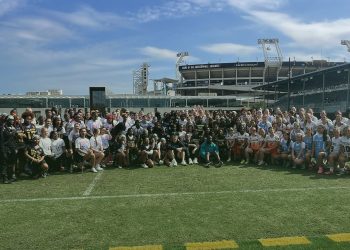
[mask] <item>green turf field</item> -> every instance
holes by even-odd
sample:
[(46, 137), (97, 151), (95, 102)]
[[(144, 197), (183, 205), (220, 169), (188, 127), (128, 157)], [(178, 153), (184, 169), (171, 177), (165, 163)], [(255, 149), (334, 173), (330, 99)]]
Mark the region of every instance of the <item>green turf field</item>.
[[(346, 176), (320, 176), (303, 170), (275, 169), (267, 167), (261, 168), (253, 166), (226, 165), (221, 168), (204, 168), (200, 166), (158, 167), (151, 169), (110, 169), (98, 174), (93, 173), (52, 175), (45, 179), (33, 180), (21, 180), (11, 185), (0, 185), (0, 249), (106, 249), (123, 246), (161, 245), (165, 249), (186, 249), (185, 243), (234, 240), (241, 249), (350, 249), (350, 242), (337, 243), (327, 238), (326, 234), (350, 233), (350, 178)], [(311, 244), (282, 247), (264, 247), (257, 239), (283, 237), (304, 235)]]

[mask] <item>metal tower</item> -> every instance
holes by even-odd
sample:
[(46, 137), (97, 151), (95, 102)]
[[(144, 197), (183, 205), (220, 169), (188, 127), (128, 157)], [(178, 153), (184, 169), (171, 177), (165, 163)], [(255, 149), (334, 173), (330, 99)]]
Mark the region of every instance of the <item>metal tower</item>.
[(265, 83), (267, 79), (267, 82), (278, 80), (279, 72), (282, 66), (283, 60), (283, 56), (279, 46), (279, 39), (258, 39), (258, 44), (262, 46), (264, 57), (265, 64), (264, 75), (264, 83)]
[(179, 70), (179, 66), (185, 61), (183, 59), (187, 56), (189, 56), (189, 53), (187, 52), (180, 52), (178, 53), (177, 53), (176, 70), (176, 79), (180, 82), (182, 82), (183, 78), (182, 80), (181, 74)]
[(137, 95), (145, 95), (147, 94), (147, 90), (149, 74), (148, 70), (149, 66), (147, 63), (143, 63), (138, 70), (134, 70), (133, 73), (133, 93)]
[(341, 40), (341, 45), (346, 45), (348, 49), (349, 53), (350, 51), (350, 40)]

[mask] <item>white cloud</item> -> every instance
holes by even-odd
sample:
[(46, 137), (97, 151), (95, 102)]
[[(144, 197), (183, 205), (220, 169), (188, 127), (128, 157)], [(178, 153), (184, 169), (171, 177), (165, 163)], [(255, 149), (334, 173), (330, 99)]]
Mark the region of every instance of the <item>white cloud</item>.
[(30, 42), (55, 42), (74, 38), (75, 37), (74, 33), (59, 23), (55, 21), (44, 18), (38, 17), (28, 17), (22, 18), (13, 19), (6, 23), (3, 23), (3, 27), (0, 31), (0, 36), (7, 38), (3, 40), (8, 43), (15, 42), (27, 41)]
[(14, 10), (23, 4), (24, 0), (0, 0), (0, 16), (4, 15), (5, 14)]
[(129, 21), (127, 19), (113, 13), (107, 12), (100, 12), (89, 6), (84, 6), (76, 11), (69, 13), (60, 12), (56, 11), (46, 11), (46, 12), (59, 19), (65, 22), (75, 25), (87, 28), (98, 29), (105, 29), (118, 27), (122, 26), (129, 25)]
[(255, 10), (259, 10), (263, 9), (268, 10), (274, 10), (279, 8), (287, 2), (287, 0), (251, 0), (247, 1), (237, 0), (227, 0), (227, 4), (235, 8), (238, 8), (245, 11)]
[(283, 13), (262, 11), (252, 11), (248, 13), (251, 17), (250, 19), (260, 24), (266, 25), (277, 30), (297, 43), (301, 47), (315, 48), (315, 46), (323, 48), (327, 48), (340, 46), (340, 40), (350, 36), (350, 19), (339, 19), (331, 21), (326, 20), (318, 22), (304, 22), (296, 18)]
[(163, 18), (176, 18), (198, 14), (202, 12), (217, 12), (225, 10), (226, 7), (231, 7), (245, 11), (257, 9), (274, 10), (285, 4), (288, 0), (251, 0), (247, 1), (239, 0), (180, 0), (176, 1), (168, 1), (161, 5), (148, 6), (141, 9), (134, 15), (133, 19), (142, 22), (147, 22), (157, 20)]
[(175, 60), (176, 58), (177, 52), (172, 50), (161, 48), (154, 47), (150, 46), (146, 46), (148, 47), (141, 48), (141, 53), (151, 58), (160, 59), (166, 59), (166, 60), (170, 59)]
[(254, 46), (250, 46), (232, 43), (215, 43), (217, 44), (213, 44), (202, 46), (199, 48), (201, 49), (208, 52), (216, 54), (225, 55), (249, 55), (254, 54), (259, 52), (258, 48)]

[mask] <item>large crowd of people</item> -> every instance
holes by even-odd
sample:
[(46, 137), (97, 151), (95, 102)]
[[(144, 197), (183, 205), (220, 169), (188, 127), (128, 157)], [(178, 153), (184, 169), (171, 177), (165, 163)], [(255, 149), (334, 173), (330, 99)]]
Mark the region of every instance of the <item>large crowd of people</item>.
[(243, 109), (238, 112), (220, 110), (210, 111), (198, 106), (186, 110), (158, 113), (130, 112), (123, 107), (103, 116), (97, 109), (86, 112), (82, 109), (70, 109), (60, 112), (55, 108), (45, 110), (45, 116), (36, 117), (30, 108), (20, 115), (14, 108), (9, 114), (2, 114), (0, 118), (0, 166), (3, 183), (11, 183), (24, 176), (32, 178), (47, 177), (49, 173), (82, 171), (87, 167), (93, 172), (103, 171), (105, 167), (125, 168), (134, 167), (152, 168), (156, 165), (174, 167), (179, 164), (183, 165), (202, 164), (206, 167), (221, 167), (224, 163), (235, 162), (239, 164), (273, 165), (277, 167), (306, 169), (322, 174), (346, 174), (350, 155), (350, 119), (343, 117), (342, 112), (336, 111), (334, 120), (329, 119), (325, 111), (320, 112), (319, 118), (315, 116), (312, 109), (297, 109), (293, 107), (288, 111), (265, 109)]

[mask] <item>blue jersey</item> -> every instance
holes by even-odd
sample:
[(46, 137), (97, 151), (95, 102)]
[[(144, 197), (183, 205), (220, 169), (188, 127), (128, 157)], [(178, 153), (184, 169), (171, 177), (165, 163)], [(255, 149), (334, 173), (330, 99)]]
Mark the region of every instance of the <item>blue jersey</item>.
[(315, 149), (315, 156), (317, 157), (320, 152), (326, 152), (326, 143), (329, 139), (329, 136), (327, 136), (326, 140), (324, 140), (324, 136), (322, 134), (316, 133), (313, 137), (313, 141)]
[(303, 155), (305, 147), (305, 143), (303, 142), (294, 142), (292, 145), (292, 149), (294, 152), (295, 156), (298, 156), (300, 154), (303, 158)]
[(304, 137), (305, 149), (308, 150), (312, 150), (312, 136), (309, 137), (307, 136)]
[(290, 143), (289, 145), (288, 141), (283, 138), (282, 138), (280, 142), (280, 148), (282, 153), (285, 153), (290, 151)]

